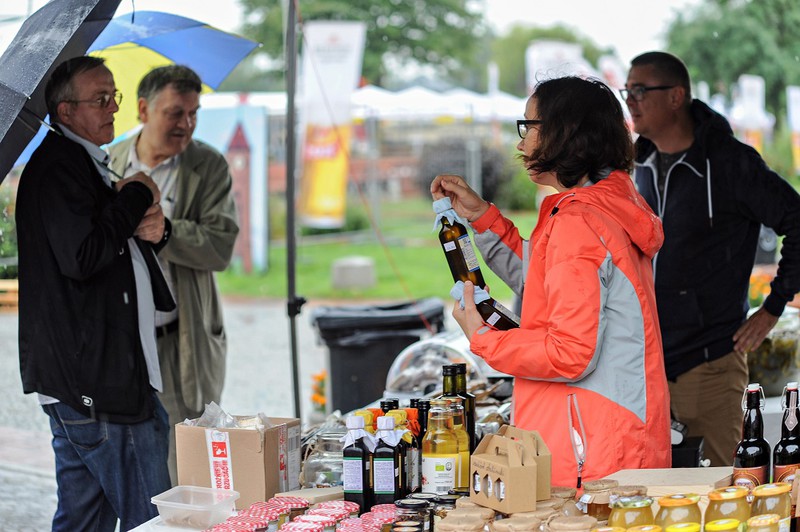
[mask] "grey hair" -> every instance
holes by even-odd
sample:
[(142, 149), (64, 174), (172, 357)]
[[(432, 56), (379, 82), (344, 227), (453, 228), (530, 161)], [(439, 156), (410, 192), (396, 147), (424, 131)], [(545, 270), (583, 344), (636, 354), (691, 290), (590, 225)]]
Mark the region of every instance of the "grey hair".
[(180, 65), (170, 65), (151, 70), (140, 82), (137, 91), (137, 97), (146, 99), (148, 106), (162, 90), (169, 85), (172, 85), (175, 90), (182, 94), (190, 92), (195, 92), (200, 93), (202, 89), (202, 83), (200, 78), (193, 70), (188, 67)]
[(55, 123), (59, 122), (57, 110), (59, 103), (66, 101), (75, 99), (75, 88), (72, 82), (75, 77), (80, 74), (104, 65), (106, 59), (90, 56), (79, 56), (67, 60), (61, 63), (52, 73), (45, 87), (45, 100), (51, 123)]

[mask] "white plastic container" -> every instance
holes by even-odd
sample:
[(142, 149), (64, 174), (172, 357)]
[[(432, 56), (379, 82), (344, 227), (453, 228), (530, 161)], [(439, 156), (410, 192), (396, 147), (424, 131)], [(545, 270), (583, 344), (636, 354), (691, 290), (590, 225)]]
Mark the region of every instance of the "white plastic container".
[(186, 527), (207, 528), (224, 521), (233, 514), (236, 500), (239, 499), (240, 494), (235, 491), (192, 486), (177, 486), (151, 498), (151, 502), (157, 506), (161, 519), (166, 523)]

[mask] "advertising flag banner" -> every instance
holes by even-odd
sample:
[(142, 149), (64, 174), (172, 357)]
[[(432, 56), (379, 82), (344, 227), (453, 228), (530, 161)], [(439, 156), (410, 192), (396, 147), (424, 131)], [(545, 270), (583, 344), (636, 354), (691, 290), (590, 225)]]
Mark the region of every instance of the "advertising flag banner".
[(319, 228), (336, 228), (344, 226), (351, 136), (351, 95), (356, 88), (361, 74), (366, 28), (363, 22), (313, 21), (304, 24), (304, 46), (302, 63), (303, 115), (301, 131), (305, 132), (302, 153), (302, 172), (298, 210), (300, 222), (303, 226)]
[(791, 131), (793, 163), (794, 170), (796, 175), (800, 175), (800, 87), (796, 86), (787, 86), (787, 109), (788, 121)]

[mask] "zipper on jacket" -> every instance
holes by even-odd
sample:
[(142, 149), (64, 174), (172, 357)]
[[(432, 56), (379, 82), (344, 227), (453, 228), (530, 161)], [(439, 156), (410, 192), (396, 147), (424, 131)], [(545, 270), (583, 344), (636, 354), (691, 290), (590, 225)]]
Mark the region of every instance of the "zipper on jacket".
[[(587, 441), (585, 431), (576, 396), (574, 393), (567, 396), (567, 407), (569, 438), (576, 461), (577, 471), (576, 488), (581, 488), (583, 470), (586, 459)], [(580, 429), (580, 435), (577, 431), (573, 422), (573, 403), (577, 425)]]

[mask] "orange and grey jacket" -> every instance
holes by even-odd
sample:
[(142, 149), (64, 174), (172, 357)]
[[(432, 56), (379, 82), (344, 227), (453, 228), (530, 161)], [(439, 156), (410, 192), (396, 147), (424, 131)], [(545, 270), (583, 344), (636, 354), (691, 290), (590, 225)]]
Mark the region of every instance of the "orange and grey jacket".
[(669, 401), (654, 290), (651, 260), (663, 242), (661, 223), (635, 189), (628, 174), (616, 170), (597, 183), (547, 197), (541, 205), (539, 219), (529, 242), (522, 239), (517, 228), (494, 207), (473, 223), (476, 243), (491, 269), (522, 296), (521, 328), (502, 332), (486, 326), (471, 336), (471, 350), (494, 368), (514, 376), (514, 423), (523, 429), (539, 431), (553, 455), (552, 482), (556, 485), (574, 485), (577, 481), (598, 479), (621, 469), (670, 467)]

